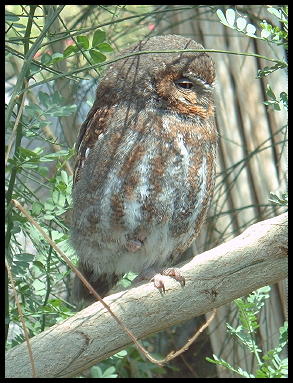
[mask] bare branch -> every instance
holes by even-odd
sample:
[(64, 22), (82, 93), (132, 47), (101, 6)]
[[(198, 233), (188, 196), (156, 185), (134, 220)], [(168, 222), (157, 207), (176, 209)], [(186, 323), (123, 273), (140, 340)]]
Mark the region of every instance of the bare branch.
[[(105, 300), (112, 310), (135, 335), (139, 339), (212, 310), (265, 285), (269, 285), (286, 278), (288, 272), (287, 263), (287, 212), (281, 215), (253, 225), (237, 237), (211, 250), (194, 257), (191, 261), (183, 265), (180, 270), (186, 281), (185, 287), (181, 288), (177, 281), (167, 277), (165, 283), (166, 293), (162, 295), (149, 283), (108, 296)], [(52, 327), (31, 339), (31, 346), (38, 377), (49, 377), (62, 378), (75, 376), (81, 371), (131, 345), (131, 340), (101, 304), (97, 302), (68, 319)], [(31, 366), (26, 345), (25, 343), (8, 351), (6, 355), (6, 378), (31, 377)]]

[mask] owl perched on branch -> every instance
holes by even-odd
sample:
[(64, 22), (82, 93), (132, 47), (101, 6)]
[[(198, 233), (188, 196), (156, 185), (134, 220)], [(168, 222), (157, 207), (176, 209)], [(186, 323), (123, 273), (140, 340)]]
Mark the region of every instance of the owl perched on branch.
[[(188, 38), (175, 35), (166, 35), (149, 38), (123, 51), (119, 57), (124, 57), (109, 66), (97, 89), (95, 102), (81, 128), (76, 147), (78, 151), (74, 176), (72, 242), (79, 258), (79, 269), (101, 296), (105, 295), (125, 273), (130, 271), (138, 273), (138, 280), (152, 278), (156, 287), (165, 288), (160, 274), (170, 275), (184, 284), (184, 276), (175, 268), (165, 268), (179, 262), (181, 255), (196, 237), (205, 218), (214, 189), (217, 134), (214, 117), (214, 105), (213, 88), (215, 73), (213, 61), (206, 52), (175, 52), (184, 49), (192, 50), (204, 49), (201, 45)], [(76, 276), (73, 288), (77, 299), (91, 300), (91, 295)], [(141, 51), (160, 52), (136, 54)], [(172, 49), (173, 53), (163, 53)]]

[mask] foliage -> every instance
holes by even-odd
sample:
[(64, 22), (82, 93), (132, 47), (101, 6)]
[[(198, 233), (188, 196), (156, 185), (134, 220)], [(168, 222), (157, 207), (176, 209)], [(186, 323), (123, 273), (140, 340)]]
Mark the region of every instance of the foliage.
[(282, 206), (288, 206), (288, 195), (285, 191), (285, 193), (281, 193), (281, 196), (278, 196), (278, 195), (274, 193), (270, 193), (270, 197), (269, 201), (275, 204), (275, 205)]
[(248, 378), (286, 378), (288, 373), (288, 361), (286, 357), (282, 359), (280, 355), (282, 351), (287, 344), (288, 328), (287, 321), (279, 330), (280, 336), (278, 345), (264, 354), (260, 345), (257, 344), (256, 337), (259, 326), (258, 314), (265, 303), (265, 299), (268, 299), (269, 295), (270, 287), (266, 286), (257, 290), (249, 295), (247, 298), (239, 298), (234, 301), (238, 309), (239, 319), (240, 324), (235, 328), (228, 324), (226, 324), (228, 333), (236, 339), (248, 350), (255, 355), (257, 363), (257, 367), (254, 373), (246, 371), (241, 368), (236, 368), (221, 358), (220, 358), (213, 354), (213, 359), (209, 358), (205, 358), (210, 362), (222, 366), (239, 375)]
[[(256, 341), (256, 330), (260, 327), (257, 315), (264, 304), (264, 300), (268, 298), (270, 289), (269, 287), (264, 287), (252, 293), (246, 298), (239, 298), (234, 301), (238, 309), (238, 316), (240, 324), (235, 328), (227, 323), (226, 325), (229, 334), (239, 342), (250, 352), (254, 354), (257, 361), (258, 367), (254, 373), (244, 370), (240, 367), (236, 368), (223, 359), (213, 355), (213, 359), (205, 358), (210, 362), (224, 367), (234, 373), (247, 378), (268, 378), (287, 377), (288, 371), (288, 363), (287, 358), (281, 359), (280, 354), (287, 343), (287, 322), (279, 329), (280, 335), (279, 344), (273, 349), (264, 354), (261, 348)], [(257, 33), (259, 29), (242, 17), (238, 17), (236, 11), (230, 8), (226, 10), (225, 15), (219, 8), (216, 13), (219, 19), (222, 24), (243, 34), (248, 37), (260, 40), (265, 40), (270, 44), (283, 45), (286, 50), (288, 47), (288, 6), (283, 6), (278, 8), (269, 7), (267, 11), (277, 18), (283, 29), (278, 26), (274, 26), (265, 20), (259, 23), (260, 34)], [(279, 111), (283, 108), (288, 111), (288, 94), (284, 91), (277, 97), (268, 83), (266, 89), (266, 93), (268, 100), (264, 102), (265, 105)], [(258, 71), (257, 78), (261, 78), (269, 75), (276, 71), (287, 67), (287, 63), (284, 59), (283, 61), (278, 61), (273, 67), (265, 67)], [(288, 197), (287, 193), (281, 192), (281, 197), (274, 193), (270, 193), (270, 197), (269, 201), (277, 206), (288, 206)]]
[[(265, 20), (259, 23), (260, 31), (259, 35), (257, 34), (258, 30), (255, 25), (248, 22), (246, 18), (242, 16), (238, 17), (236, 11), (230, 8), (226, 10), (225, 15), (220, 8), (216, 12), (219, 19), (222, 24), (247, 36), (256, 39), (266, 41), (273, 44), (279, 45), (283, 45), (286, 50), (288, 47), (288, 6), (284, 6), (279, 8), (268, 8), (268, 12), (275, 16), (282, 25), (284, 29), (282, 29), (278, 26), (274, 26)], [(270, 67), (266, 67), (258, 71), (258, 78), (265, 76), (279, 69), (287, 68), (287, 63), (283, 60), (279, 60), (276, 64)]]
[[(119, 352), (108, 359), (91, 368), (91, 377), (94, 378), (100, 377), (108, 378), (112, 377), (125, 378), (150, 378), (166, 374), (166, 369), (158, 366), (150, 362), (143, 359), (138, 351), (135, 346), (131, 346), (124, 350)], [(147, 347), (148, 342), (144, 340), (144, 345)]]
[(280, 23), (284, 24), (284, 30), (277, 26), (273, 26), (273, 25), (264, 20), (259, 24), (261, 28), (260, 35), (259, 37), (256, 33), (258, 29), (252, 24), (248, 22), (246, 18), (242, 16), (238, 17), (236, 11), (230, 8), (226, 10), (225, 15), (221, 9), (217, 9), (216, 13), (221, 23), (226, 26), (244, 34), (249, 37), (267, 41), (271, 43), (284, 45), (287, 50), (288, 34), (288, 5), (280, 8), (275, 8), (271, 7), (266, 10), (276, 17)]

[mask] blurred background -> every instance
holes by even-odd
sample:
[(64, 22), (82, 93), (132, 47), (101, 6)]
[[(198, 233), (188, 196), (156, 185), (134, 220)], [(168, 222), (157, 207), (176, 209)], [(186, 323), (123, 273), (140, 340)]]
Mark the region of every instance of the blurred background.
[[(287, 210), (287, 6), (253, 5), (221, 6), (192, 5), (6, 5), (6, 48), (5, 79), (6, 125), (5, 135), (6, 191), (7, 202), (5, 247), (6, 255), (25, 314), (25, 320), (31, 336), (74, 314), (75, 308), (70, 295), (72, 273), (60, 258), (38, 233), (10, 204), (11, 198), (18, 199), (68, 256), (76, 263), (76, 258), (69, 241), (72, 174), (74, 163), (74, 145), (79, 129), (95, 98), (95, 91), (107, 63), (125, 47), (146, 37), (164, 34), (179, 34), (194, 39), (206, 48), (218, 51), (210, 53), (216, 65), (216, 119), (220, 137), (218, 153), (216, 188), (208, 219), (199, 236), (185, 257), (191, 257), (237, 236), (253, 223), (273, 217)], [(240, 368), (253, 374), (259, 367), (259, 358), (227, 329), (226, 322), (235, 328), (242, 325), (239, 306), (233, 302), (217, 309), (216, 318), (191, 348), (163, 368), (142, 360), (134, 347), (86, 371), (82, 376), (95, 377), (181, 377), (209, 378), (242, 377), (233, 370), (206, 360), (214, 354), (236, 368)], [(279, 330), (287, 319), (287, 281), (282, 281), (259, 293), (261, 303), (256, 314), (258, 325), (250, 334), (261, 349), (263, 355), (278, 345), (280, 335)], [(210, 315), (206, 314), (157, 334), (142, 341), (149, 351), (160, 357), (184, 344)], [(11, 285), (6, 282), (6, 329), (8, 349), (24, 341)], [(281, 361), (286, 358), (286, 346), (277, 354)]]

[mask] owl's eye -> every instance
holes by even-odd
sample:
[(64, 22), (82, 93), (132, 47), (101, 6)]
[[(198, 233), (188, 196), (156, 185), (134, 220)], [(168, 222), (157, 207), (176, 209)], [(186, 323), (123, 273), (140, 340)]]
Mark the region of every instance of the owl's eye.
[(175, 83), (178, 88), (186, 90), (190, 90), (194, 87), (194, 83), (190, 80), (187, 78), (182, 78), (175, 80)]

